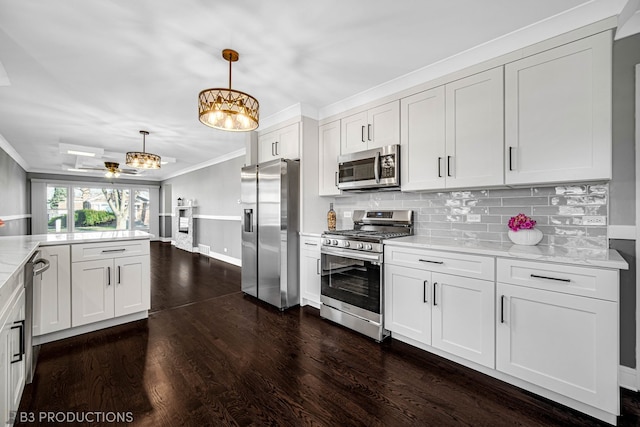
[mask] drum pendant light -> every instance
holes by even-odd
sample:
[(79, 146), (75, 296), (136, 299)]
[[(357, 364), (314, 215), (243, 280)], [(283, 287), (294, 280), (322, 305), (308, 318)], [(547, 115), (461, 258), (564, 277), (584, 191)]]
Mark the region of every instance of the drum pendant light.
[(198, 105), (199, 109), (199, 120), (207, 126), (218, 129), (228, 131), (248, 131), (255, 130), (259, 124), (259, 104), (257, 99), (248, 94), (231, 88), (232, 63), (238, 61), (239, 55), (236, 51), (229, 49), (223, 49), (222, 54), (223, 58), (229, 62), (229, 85), (228, 89), (222, 88), (216, 88), (206, 89), (200, 92)]
[(143, 148), (142, 152), (126, 152), (126, 165), (131, 167), (147, 169), (159, 169), (161, 166), (161, 157), (158, 155), (145, 152), (146, 146), (145, 148), (146, 143), (145, 138), (149, 133), (148, 131), (141, 130), (139, 131), (143, 136)]

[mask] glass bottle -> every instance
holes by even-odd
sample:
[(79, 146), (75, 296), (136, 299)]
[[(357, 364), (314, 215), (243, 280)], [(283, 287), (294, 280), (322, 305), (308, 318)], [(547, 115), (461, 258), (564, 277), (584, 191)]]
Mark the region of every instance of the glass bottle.
[(327, 221), (328, 231), (332, 231), (336, 230), (336, 213), (333, 209), (333, 203), (330, 203), (330, 208), (327, 214)]

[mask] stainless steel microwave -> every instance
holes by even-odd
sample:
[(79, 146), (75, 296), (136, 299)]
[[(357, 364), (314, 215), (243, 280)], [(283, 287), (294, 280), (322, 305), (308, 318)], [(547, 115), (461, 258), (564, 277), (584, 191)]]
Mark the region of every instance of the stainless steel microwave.
[(338, 188), (345, 191), (380, 190), (388, 190), (399, 189), (400, 185), (400, 173), (399, 164), (400, 146), (396, 144), (373, 149), (339, 156), (338, 160), (339, 166), (338, 171)]

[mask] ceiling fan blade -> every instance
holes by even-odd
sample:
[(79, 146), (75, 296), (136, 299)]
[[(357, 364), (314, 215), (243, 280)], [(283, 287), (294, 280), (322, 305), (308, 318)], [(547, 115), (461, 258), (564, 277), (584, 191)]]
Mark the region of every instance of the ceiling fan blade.
[(103, 167), (80, 167), (76, 169), (79, 169), (84, 170), (99, 171), (103, 171), (107, 170)]
[(127, 169), (123, 169), (125, 170), (120, 170), (121, 173), (132, 175), (138, 175), (139, 172), (135, 170)]

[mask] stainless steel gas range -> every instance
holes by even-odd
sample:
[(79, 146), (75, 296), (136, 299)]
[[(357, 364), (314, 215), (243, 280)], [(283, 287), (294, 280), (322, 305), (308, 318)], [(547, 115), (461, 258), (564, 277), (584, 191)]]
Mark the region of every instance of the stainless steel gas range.
[(390, 334), (384, 329), (383, 314), (384, 301), (383, 240), (391, 238), (413, 235), (413, 212), (409, 210), (355, 210), (353, 214), (354, 230), (327, 231), (322, 236), (321, 259), (322, 268), (321, 283), (321, 316), (375, 339), (380, 342)]

